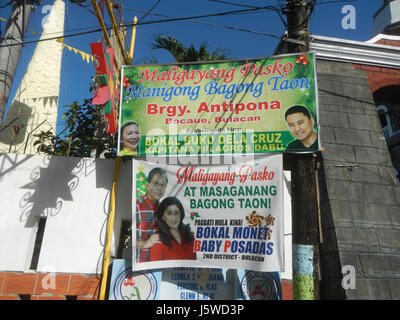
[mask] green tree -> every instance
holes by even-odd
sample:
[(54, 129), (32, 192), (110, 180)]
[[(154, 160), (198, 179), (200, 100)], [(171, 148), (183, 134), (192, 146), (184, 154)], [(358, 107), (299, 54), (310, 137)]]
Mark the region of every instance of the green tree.
[(91, 157), (95, 151), (95, 157), (99, 157), (103, 153), (105, 158), (115, 158), (116, 152), (114, 136), (105, 134), (103, 125), (104, 121), (100, 108), (92, 104), (90, 100), (85, 99), (82, 106), (75, 101), (71, 105), (67, 106), (68, 110), (63, 115), (66, 125), (65, 130), (57, 136), (51, 131), (43, 131), (33, 136), (37, 138), (34, 143), (38, 151), (49, 155), (64, 156)]
[[(153, 36), (152, 49), (162, 49), (166, 50), (171, 53), (174, 58), (176, 62), (184, 62), (207, 61), (212, 61), (225, 60), (229, 59), (230, 54), (230, 50), (225, 48), (218, 47), (214, 51), (210, 52), (208, 48), (208, 44), (204, 41), (197, 50), (192, 43), (190, 46), (186, 47), (178, 40), (170, 36), (160, 33)], [(151, 57), (140, 60), (145, 64), (153, 63), (157, 63), (155, 57)]]

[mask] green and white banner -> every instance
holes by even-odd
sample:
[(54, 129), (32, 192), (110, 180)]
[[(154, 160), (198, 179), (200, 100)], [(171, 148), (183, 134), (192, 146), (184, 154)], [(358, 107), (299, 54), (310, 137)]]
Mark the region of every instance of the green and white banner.
[(257, 154), (290, 151), (315, 151), (319, 149), (318, 132), (317, 86), (314, 53), (309, 53), (269, 57), (256, 60), (250, 60), (187, 64), (124, 66), (122, 72), (120, 121), (119, 126), (119, 155), (194, 155)]

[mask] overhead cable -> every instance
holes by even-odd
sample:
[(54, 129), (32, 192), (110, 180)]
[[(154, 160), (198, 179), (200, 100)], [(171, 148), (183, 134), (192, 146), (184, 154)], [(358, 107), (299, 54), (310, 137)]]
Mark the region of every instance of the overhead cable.
[[(192, 20), (194, 21), (188, 20), (189, 22), (206, 25), (214, 27), (233, 30), (245, 32), (260, 35), (267, 36), (279, 39), (282, 37), (272, 34), (270, 34), (253, 30), (245, 29), (243, 28), (224, 25), (216, 24), (208, 22), (200, 21)], [(174, 18), (174, 17), (166, 15), (154, 13), (151, 13), (150, 15), (167, 18)], [(125, 8), (125, 7), (122, 9), (126, 10), (141, 13), (145, 13), (145, 11), (129, 8)]]
[[(202, 15), (193, 16), (177, 18), (171, 18), (159, 20), (146, 21), (138, 23), (130, 23), (118, 27), (131, 27), (134, 25), (138, 26), (141, 25), (149, 25), (151, 24), (162, 23), (180, 21), (190, 20), (202, 18), (211, 17), (223, 16), (241, 13), (248, 12), (252, 12), (261, 10), (272, 7), (270, 6), (263, 7), (251, 8), (239, 10), (228, 11), (217, 13)], [(60, 37), (52, 37), (48, 38), (28, 41), (18, 43), (14, 43), (2, 45), (0, 47), (6, 47), (18, 45), (23, 45), (28, 44), (45, 41), (54, 40), (58, 39)], [(81, 32), (67, 35), (63, 35), (63, 38), (78, 36), (92, 33), (101, 32), (102, 30), (100, 27), (95, 29)], [(112, 29), (112, 27), (107, 27), (108, 31)], [(270, 36), (279, 37), (274, 35), (264, 34)]]
[(160, 2), (162, 0), (158, 0), (153, 6), (154, 7), (150, 8), (138, 22), (142, 22), (140, 21), (144, 20), (145, 17), (151, 13), (154, 9)]

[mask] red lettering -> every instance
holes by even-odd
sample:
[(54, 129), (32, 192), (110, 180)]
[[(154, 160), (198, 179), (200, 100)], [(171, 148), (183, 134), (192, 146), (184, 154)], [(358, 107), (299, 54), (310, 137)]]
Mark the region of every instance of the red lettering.
[[(291, 63), (287, 63), (283, 66), (283, 70), (285, 73), (285, 77), (291, 72), (293, 68), (293, 64)], [(288, 67), (290, 68), (287, 68)]]
[(282, 58), (280, 58), (276, 60), (274, 64), (272, 73), (273, 73), (274, 75), (275, 71), (280, 75), (282, 75), (282, 73), (280, 69), (282, 68), (282, 64), (278, 63), (278, 62), (282, 60)]
[(158, 112), (158, 105), (156, 104), (148, 104), (147, 107), (147, 114), (151, 115), (159, 113)]
[(200, 251), (201, 245), (201, 241), (195, 240), (194, 242), (193, 251), (196, 252)]
[(243, 183), (246, 181), (247, 177), (253, 173), (253, 166), (249, 165), (250, 164), (245, 164), (239, 169), (239, 173), (240, 182)]
[(206, 103), (207, 102), (201, 102), (201, 103), (198, 108), (197, 113), (204, 112), (210, 112), (210, 111)]
[(137, 82), (139, 83), (145, 80), (149, 81), (155, 81), (155, 76), (158, 70), (159, 69), (155, 69), (152, 73), (149, 74), (149, 70), (147, 69), (143, 70), (138, 73), (138, 76), (143, 76)]
[[(178, 183), (178, 184), (182, 184), (182, 182), (185, 182), (190, 179), (191, 176), (193, 172), (194, 168), (193, 166), (191, 167), (183, 167), (179, 168), (176, 174), (177, 175)], [(180, 171), (183, 170), (183, 172)]]
[(263, 75), (268, 75), (272, 72), (271, 71), (272, 66), (271, 65), (267, 65), (265, 68), (266, 72), (263, 72)]
[(248, 76), (250, 72), (254, 69), (255, 65), (252, 63), (248, 63), (244, 65), (243, 65), (240, 70), (240, 71), (244, 76)]
[(276, 109), (280, 109), (280, 101), (272, 101), (270, 104), (270, 108), (274, 110)]

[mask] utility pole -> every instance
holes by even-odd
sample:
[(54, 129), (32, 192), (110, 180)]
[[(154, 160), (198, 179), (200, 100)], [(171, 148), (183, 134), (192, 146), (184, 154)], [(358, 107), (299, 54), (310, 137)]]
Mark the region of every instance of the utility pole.
[(20, 54), (23, 44), (24, 36), (28, 23), (32, 8), (32, 3), (39, 3), (39, 1), (29, 0), (15, 0), (12, 2), (13, 6), (7, 24), (3, 39), (1, 39), (0, 54), (0, 125), (4, 119), (4, 114), (13, 80), (15, 75), (16, 70)]
[[(104, 252), (103, 253), (103, 257), (102, 272), (98, 300), (106, 300), (106, 288), (109, 277), (108, 273), (109, 273), (111, 245), (115, 216), (116, 200), (117, 188), (119, 179), (120, 167), (120, 157), (117, 156), (115, 161), (114, 174), (114, 178), (111, 195), (110, 204), (110, 208), (108, 217)], [(112, 8), (120, 8), (120, 0), (117, 5), (115, 0), (111, 2), (111, 0), (105, 0), (98, 2), (106, 6), (115, 36), (117, 39), (116, 47), (114, 48), (109, 36), (108, 31), (105, 25), (103, 17), (98, 4), (96, 0), (91, 0), (94, 11), (103, 32), (104, 39), (109, 47), (120, 51), (124, 64), (130, 64), (132, 60), (134, 43), (135, 39), (136, 28), (134, 25), (133, 28), (130, 49), (128, 53), (124, 46), (114, 12)], [(115, 67), (118, 75), (117, 79), (118, 79), (121, 71), (121, 66), (115, 54), (114, 56)]]
[(290, 165), (292, 184), (292, 249), (293, 254), (292, 258), (293, 262), (293, 296), (295, 300), (318, 300), (320, 296), (319, 293), (319, 244), (320, 238), (319, 221), (318, 184), (317, 157), (315, 153), (307, 154), (291, 154), (288, 158)]
[[(311, 3), (306, 0), (286, 0), (286, 8), (282, 10), (287, 17), (287, 29), (289, 41), (288, 42), (288, 49), (290, 53), (297, 52), (301, 52), (308, 51), (309, 29), (309, 19), (310, 7)], [(306, 43), (304, 45), (300, 44), (302, 42)], [(295, 40), (297, 42), (292, 42), (291, 40)]]
[[(320, 238), (319, 217), (319, 199), (317, 161), (317, 154), (313, 153), (300, 153), (296, 154), (285, 154), (285, 160), (289, 165), (292, 177), (292, 216), (293, 266), (293, 293), (294, 299), (303, 300), (317, 300), (320, 298), (319, 291), (319, 244)], [(287, 17), (288, 38), (287, 47), (289, 53), (303, 52), (308, 51), (309, 34), (309, 19), (311, 3), (306, 0), (286, 0), (286, 8), (282, 11)]]

